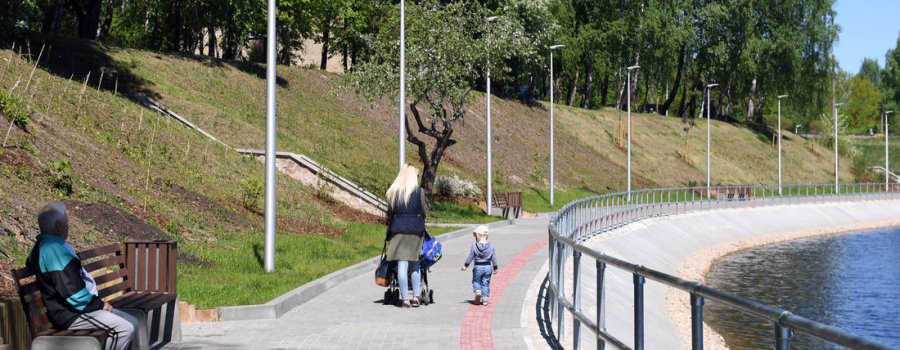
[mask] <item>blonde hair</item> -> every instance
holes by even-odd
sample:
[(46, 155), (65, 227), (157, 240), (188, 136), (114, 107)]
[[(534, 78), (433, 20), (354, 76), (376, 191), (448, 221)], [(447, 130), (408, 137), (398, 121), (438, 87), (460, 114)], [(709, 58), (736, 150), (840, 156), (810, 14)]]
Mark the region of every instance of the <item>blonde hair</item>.
[(405, 206), (408, 202), (410, 197), (419, 186), (418, 179), (419, 171), (416, 167), (406, 164), (404, 164), (393, 182), (386, 193), (386, 199), (391, 207)]

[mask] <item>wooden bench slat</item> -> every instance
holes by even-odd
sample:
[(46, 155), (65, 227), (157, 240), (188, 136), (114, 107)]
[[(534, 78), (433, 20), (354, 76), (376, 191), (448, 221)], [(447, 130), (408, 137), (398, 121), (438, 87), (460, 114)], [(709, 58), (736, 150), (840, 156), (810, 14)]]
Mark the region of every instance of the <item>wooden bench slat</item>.
[(135, 255), (137, 260), (136, 263), (138, 273), (131, 275), (134, 280), (134, 285), (133, 289), (138, 290), (147, 290), (146, 279), (147, 251), (146, 246), (148, 245), (144, 243), (140, 243), (136, 245), (136, 253)]
[(157, 266), (159, 262), (159, 255), (158, 244), (148, 244), (146, 248), (149, 262), (148, 262), (146, 271), (147, 275), (146, 279), (147, 283), (145, 290), (150, 291), (157, 291), (158, 286), (157, 271)]
[(168, 293), (148, 292), (138, 292), (123, 298), (116, 298), (111, 303), (115, 308), (124, 309), (139, 309), (145, 311), (153, 310), (175, 299), (177, 295)]
[(123, 282), (127, 282), (127, 272), (123, 269), (119, 269), (121, 270), (112, 271), (102, 275), (94, 277), (95, 281), (98, 286), (113, 281), (120, 279), (123, 279)]
[(104, 298), (110, 295), (129, 290), (128, 280), (122, 282), (109, 287), (98, 290), (99, 297)]
[(120, 249), (120, 245), (116, 244), (113, 244), (105, 246), (96, 248), (83, 251), (78, 253), (80, 260), (87, 260), (95, 258), (99, 256), (115, 253), (116, 251)]
[(177, 293), (177, 267), (176, 263), (177, 259), (177, 243), (173, 241), (174, 242), (169, 243), (169, 249), (168, 260), (167, 264), (166, 273), (168, 280), (166, 292), (174, 294)]
[(125, 262), (125, 258), (121, 255), (111, 257), (107, 258), (90, 263), (83, 265), (84, 269), (89, 272), (93, 273), (95, 271), (105, 268), (113, 266), (117, 266), (120, 268), (124, 267)]

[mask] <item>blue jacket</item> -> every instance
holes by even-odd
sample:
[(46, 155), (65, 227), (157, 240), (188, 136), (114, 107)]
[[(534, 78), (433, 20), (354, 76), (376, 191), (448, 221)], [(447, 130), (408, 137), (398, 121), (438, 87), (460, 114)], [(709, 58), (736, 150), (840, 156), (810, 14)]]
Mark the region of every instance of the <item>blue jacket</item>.
[(26, 261), (26, 265), (33, 271), (51, 322), (56, 329), (67, 329), (80, 314), (101, 310), (103, 306), (103, 301), (91, 292), (90, 287), (85, 284), (82, 265), (79, 258), (63, 239), (53, 235), (45, 234), (39, 234), (37, 238), (35, 245)]

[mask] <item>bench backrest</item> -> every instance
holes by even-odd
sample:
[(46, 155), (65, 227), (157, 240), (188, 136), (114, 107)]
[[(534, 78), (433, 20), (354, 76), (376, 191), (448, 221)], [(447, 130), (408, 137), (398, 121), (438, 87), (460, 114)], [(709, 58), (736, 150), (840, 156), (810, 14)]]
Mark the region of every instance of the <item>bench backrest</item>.
[(502, 192), (495, 192), (494, 195), (494, 202), (495, 206), (502, 208), (508, 207), (508, 203), (507, 194)]
[(32, 339), (33, 339), (54, 327), (51, 323), (37, 283), (35, 275), (27, 265), (25, 268), (11, 270), (18, 292), (26, 318)]
[(510, 207), (521, 208), (522, 206), (522, 192), (509, 192), (508, 195), (508, 204)]
[(177, 251), (177, 242), (170, 240), (162, 241), (130, 241), (125, 243), (126, 266), (128, 266), (128, 272), (132, 279), (130, 287), (135, 291), (142, 291), (176, 293), (177, 289), (176, 281), (177, 273), (176, 269)]
[(79, 252), (79, 257), (85, 270), (92, 274), (97, 284), (98, 294), (103, 299), (108, 301), (121, 293), (127, 293), (131, 291), (129, 272), (125, 264), (125, 257), (120, 245), (114, 244)]

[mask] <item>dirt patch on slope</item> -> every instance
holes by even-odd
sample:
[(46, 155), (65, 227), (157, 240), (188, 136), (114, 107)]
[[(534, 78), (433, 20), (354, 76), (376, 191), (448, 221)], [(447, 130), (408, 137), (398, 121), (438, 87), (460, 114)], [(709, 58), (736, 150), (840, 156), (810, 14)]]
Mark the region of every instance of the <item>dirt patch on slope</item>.
[(73, 201), (67, 203), (70, 213), (82, 221), (93, 226), (99, 232), (117, 236), (123, 240), (169, 240), (170, 238), (166, 233), (135, 216), (120, 209), (116, 208), (104, 203), (86, 203)]

